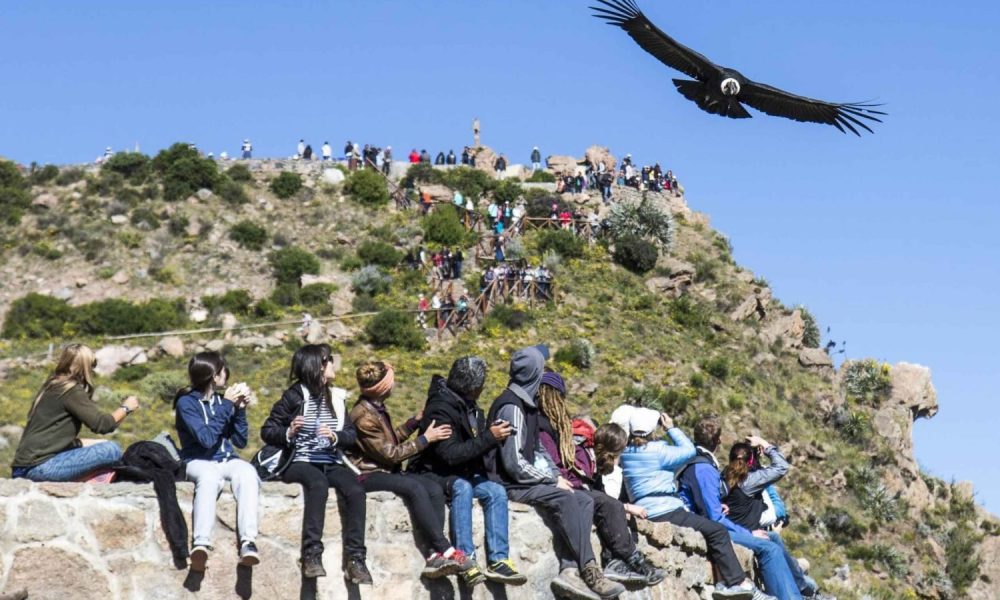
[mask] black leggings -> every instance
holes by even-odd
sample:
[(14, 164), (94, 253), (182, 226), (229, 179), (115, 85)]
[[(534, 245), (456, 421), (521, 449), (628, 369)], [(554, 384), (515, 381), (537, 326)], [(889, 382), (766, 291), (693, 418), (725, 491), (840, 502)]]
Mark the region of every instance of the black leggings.
[(412, 522), (418, 533), (426, 539), (433, 550), (443, 553), (453, 546), (444, 535), (445, 511), (445, 496), (442, 486), (429, 478), (413, 474), (376, 472), (364, 476), (363, 485), (366, 492), (383, 491), (391, 492), (403, 499), (408, 506)]
[(618, 500), (601, 491), (578, 489), (573, 493), (581, 493), (590, 497), (594, 502), (594, 523), (603, 549), (609, 550), (613, 558), (628, 560), (637, 549), (630, 529), (628, 525), (628, 518), (625, 512), (623, 504)]
[(366, 496), (364, 488), (353, 471), (342, 465), (293, 462), (282, 475), (282, 482), (301, 484), (303, 489), (304, 507), (301, 550), (303, 556), (322, 554), (324, 547), (322, 541), (326, 507), (330, 487), (337, 491), (342, 530), (343, 545), (345, 556), (364, 560), (366, 555), (364, 539), (366, 516)]
[(728, 531), (722, 524), (690, 512), (681, 508), (649, 519), (655, 522), (667, 522), (674, 525), (694, 529), (703, 535), (707, 546), (709, 559), (719, 572), (720, 578), (725, 585), (730, 586), (737, 585), (747, 578), (736, 556)]

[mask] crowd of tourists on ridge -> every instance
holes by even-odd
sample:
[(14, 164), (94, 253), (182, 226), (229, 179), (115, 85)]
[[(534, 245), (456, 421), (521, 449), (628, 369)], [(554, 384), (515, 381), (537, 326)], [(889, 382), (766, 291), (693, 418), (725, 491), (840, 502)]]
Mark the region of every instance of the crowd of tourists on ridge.
[[(528, 580), (511, 559), (508, 502), (529, 504), (549, 516), (560, 570), (551, 585), (557, 596), (615, 598), (631, 586), (657, 586), (666, 576), (636, 546), (635, 520), (665, 522), (696, 530), (704, 537), (717, 578), (713, 599), (796, 599), (820, 596), (816, 586), (786, 549), (779, 532), (788, 515), (774, 487), (792, 468), (777, 446), (753, 434), (732, 446), (723, 462), (716, 457), (723, 431), (719, 417), (705, 416), (694, 425), (692, 440), (666, 413), (627, 404), (617, 407), (606, 424), (571, 412), (566, 379), (546, 365), (550, 349), (542, 345), (522, 348), (510, 355), (508, 384), (485, 403), (487, 363), (476, 355), (456, 359), (446, 376), (432, 376), (423, 410), (394, 421), (386, 403), (398, 385), (392, 365), (382, 360), (365, 361), (355, 369), (356, 392), (332, 386), (339, 360), (326, 344), (307, 344), (291, 355), (288, 387), (273, 404), (258, 434), (265, 445), (249, 463), (237, 454), (252, 441), (247, 415), (257, 396), (231, 370), (219, 352), (198, 352), (188, 362), (189, 385), (177, 392), (173, 403), (180, 464), (178, 477), (195, 483), (190, 552), (183, 517), (179, 524), (182, 546), (174, 556), (194, 571), (204, 571), (211, 558), (217, 498), (228, 481), (237, 504), (238, 562), (248, 568), (267, 560), (258, 546), (261, 481), (277, 480), (301, 485), (304, 500), (299, 567), (305, 579), (326, 576), (326, 565), (341, 563), (345, 579), (352, 584), (373, 584), (365, 543), (367, 492), (391, 492), (405, 501), (425, 552), (422, 578), (456, 576), (468, 587), (487, 581), (520, 586)], [(28, 421), (13, 460), (13, 477), (39, 481), (82, 481), (127, 471), (140, 455), (143, 461), (172, 461), (166, 448), (155, 442), (136, 442), (123, 453), (116, 442), (78, 438), (83, 424), (98, 435), (110, 433), (140, 407), (137, 397), (128, 397), (112, 413), (104, 413), (93, 400), (95, 355), (89, 347), (75, 343), (63, 349), (56, 366), (28, 408)], [(342, 561), (324, 559), (325, 516), (332, 489), (342, 517)], [(485, 564), (479, 562), (472, 526), (473, 501), (482, 504), (485, 526)], [(738, 562), (733, 543), (753, 551), (764, 590), (757, 587)], [(601, 553), (591, 545), (591, 527), (597, 528)], [(175, 528), (165, 527), (168, 540), (177, 537)], [(429, 382), (404, 382), (421, 387)]]

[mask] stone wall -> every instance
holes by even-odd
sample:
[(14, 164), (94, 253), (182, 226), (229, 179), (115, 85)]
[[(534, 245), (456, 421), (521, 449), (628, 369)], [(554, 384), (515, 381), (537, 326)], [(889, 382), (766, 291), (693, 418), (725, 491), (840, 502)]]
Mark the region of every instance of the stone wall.
[[(349, 590), (341, 576), (340, 524), (335, 501), (327, 510), (324, 561), (329, 576), (303, 588), (297, 564), (302, 512), (300, 487), (274, 483), (264, 484), (261, 501), (261, 535), (258, 542), (263, 562), (253, 569), (236, 567), (235, 504), (228, 490), (221, 496), (208, 571), (202, 577), (174, 567), (160, 526), (157, 501), (151, 485), (123, 483), (104, 485), (69, 483), (56, 484), (0, 479), (0, 597), (27, 588), (30, 600), (147, 599), (203, 598), (208, 600), (238, 598), (338, 598), (393, 599), (416, 598), (531, 599), (552, 597), (548, 584), (558, 571), (551, 536), (540, 517), (528, 506), (511, 504), (511, 555), (530, 581), (521, 588), (478, 586), (471, 595), (452, 578), (428, 582), (415, 576), (423, 565), (404, 504), (389, 493), (369, 494), (366, 540), (375, 586)], [(640, 523), (640, 545), (656, 564), (668, 570), (668, 579), (655, 588), (629, 592), (627, 599), (680, 600), (705, 598), (711, 573), (701, 536), (690, 530), (676, 529), (667, 524)], [(189, 518), (193, 485), (182, 483), (177, 485), (181, 507)], [(474, 524), (482, 564), (482, 514), (476, 509)], [(741, 551), (741, 560), (748, 564), (749, 554)]]

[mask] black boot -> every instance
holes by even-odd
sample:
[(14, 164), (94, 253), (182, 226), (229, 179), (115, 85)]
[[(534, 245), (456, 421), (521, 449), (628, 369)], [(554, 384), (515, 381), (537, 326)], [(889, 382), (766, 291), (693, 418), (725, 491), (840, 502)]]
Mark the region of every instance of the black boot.
[(663, 581), (665, 577), (665, 572), (661, 569), (659, 569), (650, 564), (644, 555), (637, 549), (628, 559), (627, 564), (632, 571), (644, 576), (647, 586), (654, 586)]

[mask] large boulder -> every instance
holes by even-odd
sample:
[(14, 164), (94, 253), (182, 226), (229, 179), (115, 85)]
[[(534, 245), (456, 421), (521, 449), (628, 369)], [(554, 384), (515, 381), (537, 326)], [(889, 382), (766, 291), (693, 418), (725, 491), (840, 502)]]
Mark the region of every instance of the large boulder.
[(495, 174), (494, 164), (498, 155), (494, 150), (486, 146), (480, 146), (474, 150), (475, 168), (486, 172), (490, 174)]
[(547, 167), (555, 173), (576, 173), (578, 169), (583, 170), (583, 168), (580, 164), (580, 160), (571, 156), (557, 155), (553, 155), (546, 158)]
[(321, 177), (322, 182), (327, 184), (334, 185), (342, 183), (345, 179), (345, 175), (340, 169), (334, 168), (329, 168), (323, 170)]
[(612, 155), (607, 147), (593, 145), (588, 148), (585, 153), (585, 160), (592, 165), (603, 163), (606, 170), (614, 172), (617, 164), (616, 158)]
[(798, 360), (801, 365), (808, 368), (829, 369), (833, 367), (833, 361), (827, 352), (820, 348), (805, 348), (799, 354)]
[(796, 309), (792, 313), (779, 316), (765, 326), (760, 333), (760, 337), (766, 344), (771, 344), (780, 339), (786, 347), (795, 348), (801, 348), (805, 329), (805, 325), (800, 311)]
[(95, 356), (97, 363), (95, 370), (99, 375), (106, 376), (111, 375), (122, 366), (133, 364), (143, 364), (149, 361), (144, 348), (136, 346), (114, 345), (110, 345), (101, 348), (95, 352)]
[(752, 318), (758, 321), (764, 320), (767, 316), (767, 308), (772, 298), (772, 293), (770, 288), (762, 287), (757, 287), (731, 312), (729, 316), (732, 321), (737, 322), (746, 320)]
[(185, 349), (183, 341), (178, 337), (174, 336), (170, 336), (162, 339), (158, 342), (157, 346), (162, 353), (173, 358), (178, 358), (183, 357), (185, 353)]

